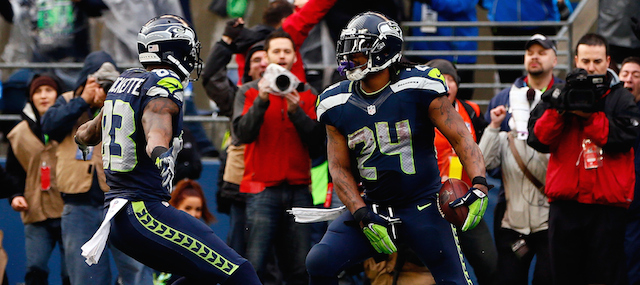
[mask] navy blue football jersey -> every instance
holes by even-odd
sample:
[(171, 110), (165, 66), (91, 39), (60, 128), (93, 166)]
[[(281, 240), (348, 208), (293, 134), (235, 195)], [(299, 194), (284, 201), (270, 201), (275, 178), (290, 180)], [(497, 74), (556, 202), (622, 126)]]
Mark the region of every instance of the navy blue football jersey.
[[(367, 200), (390, 205), (401, 205), (412, 200), (430, 195), (438, 191), (441, 185), (434, 144), (434, 126), (428, 115), (429, 106), (434, 99), (447, 94), (445, 81), (439, 70), (423, 66), (401, 69), (397, 75), (397, 79), (375, 94), (365, 94), (358, 82), (343, 81), (327, 88), (318, 98), (317, 107), (318, 121), (336, 127), (347, 139), (352, 165), (356, 165), (360, 180), (364, 187)], [(353, 173), (357, 180), (358, 175)]]
[[(163, 97), (171, 99), (182, 110), (183, 98), (183, 87), (178, 75), (172, 71), (165, 69), (157, 69), (150, 71), (139, 69), (128, 69), (117, 79), (109, 90), (103, 107), (102, 128), (102, 151), (103, 165), (110, 191), (106, 193), (107, 201), (117, 197), (136, 201), (140, 200), (151, 201), (167, 201), (171, 198), (169, 194), (162, 186), (160, 172), (146, 152), (147, 143), (142, 124), (142, 115), (147, 104), (152, 100)], [(180, 135), (182, 128), (182, 112), (173, 118), (173, 137)]]

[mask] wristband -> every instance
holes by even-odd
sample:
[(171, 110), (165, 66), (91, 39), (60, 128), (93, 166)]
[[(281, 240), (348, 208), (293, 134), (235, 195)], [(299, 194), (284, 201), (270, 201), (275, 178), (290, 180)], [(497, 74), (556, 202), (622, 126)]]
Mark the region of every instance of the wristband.
[(360, 208), (353, 213), (354, 220), (359, 223), (360, 223), (367, 214), (369, 211), (367, 207), (363, 207), (361, 208)]
[(156, 146), (153, 150), (150, 157), (155, 164), (155, 162), (157, 159), (159, 157), (164, 153), (168, 151), (169, 150), (165, 147), (161, 146)]
[(490, 188), (485, 177), (479, 176), (477, 176), (472, 179), (472, 185), (479, 184), (484, 186), (490, 189)]

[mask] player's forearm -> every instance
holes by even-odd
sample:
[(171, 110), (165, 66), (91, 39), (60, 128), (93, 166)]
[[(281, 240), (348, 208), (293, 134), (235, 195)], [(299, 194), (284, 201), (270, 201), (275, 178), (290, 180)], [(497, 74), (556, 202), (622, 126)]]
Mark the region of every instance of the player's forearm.
[(103, 111), (101, 110), (100, 114), (93, 119), (85, 123), (79, 127), (77, 131), (75, 136), (76, 138), (76, 142), (86, 145), (91, 146), (96, 145), (102, 140), (101, 125)]
[(179, 107), (169, 99), (164, 98), (160, 99), (155, 99), (148, 103), (142, 116), (142, 125), (145, 135), (147, 144), (146, 151), (150, 157), (155, 147), (160, 146), (166, 148), (170, 148), (170, 142), (173, 136), (173, 116), (178, 114), (180, 111)]
[[(444, 134), (460, 158), (465, 170), (469, 175), (471, 179), (478, 176), (484, 177), (486, 171), (483, 156), (479, 148), (465, 124), (462, 118), (453, 107), (446, 97), (442, 96), (433, 100), (429, 108), (430, 117), (435, 126)], [(472, 185), (486, 193), (489, 190), (483, 185)]]
[(327, 125), (326, 127), (327, 133), (327, 149), (329, 169), (336, 193), (345, 206), (353, 213), (358, 209), (364, 207), (365, 204), (358, 190), (356, 182), (351, 171), (351, 167), (349, 157), (348, 148), (346, 143), (346, 139), (335, 127)]
[(360, 208), (365, 207), (366, 205), (361, 197), (354, 179), (349, 170), (343, 168), (330, 165), (330, 172), (333, 180), (334, 188), (338, 196), (344, 205), (348, 208), (351, 213), (353, 213)]
[[(484, 159), (479, 147), (475, 142), (470, 134), (464, 136), (457, 144), (453, 146), (456, 152), (460, 158), (465, 170), (468, 174), (471, 180), (472, 179), (477, 176), (484, 177), (486, 172)], [(486, 193), (489, 190), (483, 185), (472, 185)]]

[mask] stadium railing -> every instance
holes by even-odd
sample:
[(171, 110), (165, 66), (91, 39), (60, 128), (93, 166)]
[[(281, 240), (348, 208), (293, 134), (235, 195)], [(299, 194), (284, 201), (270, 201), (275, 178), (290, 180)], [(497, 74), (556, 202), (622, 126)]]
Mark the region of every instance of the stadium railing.
[[(574, 25), (581, 13), (593, 0), (581, 0), (568, 20), (556, 22), (495, 22), (487, 21), (465, 22), (423, 22), (405, 21), (400, 24), (404, 28), (428, 26), (443, 27), (476, 27), (480, 28), (503, 27), (557, 27), (559, 31), (556, 35), (548, 37), (557, 42), (558, 52), (558, 64), (555, 69), (566, 74), (573, 67), (573, 54), (572, 50), (574, 33)], [(526, 41), (531, 36), (486, 36), (482, 35), (475, 37), (453, 36), (434, 37), (422, 36), (414, 36), (406, 35), (405, 44), (413, 42), (430, 42), (441, 41), (445, 42), (460, 41), (477, 41), (480, 47), (482, 42), (513, 41)], [(423, 50), (405, 50), (404, 54), (410, 56), (428, 56), (433, 57), (451, 55), (467, 55), (481, 57), (492, 57), (496, 55), (512, 55), (523, 56), (525, 51), (505, 51), (491, 50), (488, 44), (489, 48), (465, 51)], [(7, 69), (16, 69), (27, 68), (32, 69), (63, 68), (78, 69), (82, 68), (82, 63), (22, 63), (0, 62), (0, 70)], [(494, 71), (501, 69), (514, 70), (524, 70), (523, 64), (457, 64), (459, 70)], [(459, 88), (490, 89), (499, 89), (508, 87), (511, 85), (490, 81), (485, 82), (461, 83)], [(185, 121), (215, 122), (228, 121), (227, 117), (197, 116), (185, 116)], [(333, 66), (318, 64), (309, 64), (304, 67), (310, 69), (329, 70), (335, 67)], [(0, 121), (9, 120), (20, 120), (20, 115), (0, 115)], [(486, 106), (489, 100), (473, 100), (479, 104)], [(130, 64), (118, 64), (122, 68), (137, 67)], [(230, 70), (236, 67), (234, 63), (229, 65)]]

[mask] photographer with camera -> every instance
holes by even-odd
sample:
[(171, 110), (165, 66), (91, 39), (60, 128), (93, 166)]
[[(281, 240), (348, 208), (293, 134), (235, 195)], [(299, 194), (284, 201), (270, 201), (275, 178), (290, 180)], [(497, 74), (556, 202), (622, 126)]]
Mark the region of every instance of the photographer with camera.
[[(96, 51), (87, 56), (74, 90), (62, 94), (43, 116), (42, 131), (52, 140), (59, 142), (56, 154), (57, 158), (56, 173), (58, 190), (62, 193), (64, 208), (61, 222), (62, 238), (65, 249), (64, 257), (72, 284), (110, 285), (112, 280), (109, 259), (104, 257), (99, 263), (89, 267), (81, 254), (81, 246), (90, 239), (102, 222), (104, 207), (104, 193), (110, 189), (107, 185), (102, 163), (101, 146), (89, 147), (87, 152), (83, 154), (76, 144), (74, 138), (78, 127), (99, 114), (109, 88), (120, 74), (116, 69), (115, 62), (110, 55), (103, 51)], [(111, 246), (111, 251), (119, 271), (119, 276), (124, 284), (151, 285), (153, 281), (152, 270)]]
[(601, 36), (596, 34), (586, 34), (577, 43), (575, 60), (577, 69), (567, 75), (566, 84), (555, 86), (543, 94), (541, 103), (532, 111), (528, 126), (529, 131), (528, 144), (540, 152), (550, 152), (545, 191), (550, 200), (549, 225), (549, 241), (552, 269), (555, 284), (627, 284), (625, 257), (623, 247), (625, 224), (625, 213), (632, 199), (635, 180), (633, 146), (638, 135), (638, 109), (631, 94), (625, 89), (615, 73), (608, 69), (610, 58), (607, 41)]
[(322, 128), (316, 120), (315, 107), (316, 95), (308, 84), (298, 86), (298, 80), (290, 71), (296, 59), (296, 52), (294, 42), (286, 32), (279, 30), (266, 37), (265, 44), (267, 59), (270, 64), (261, 79), (243, 84), (236, 94), (232, 123), (234, 132), (239, 142), (247, 144), (244, 155), (245, 168), (239, 192), (255, 194), (247, 198), (247, 208), (248, 230), (246, 256), (255, 268), (260, 278), (264, 278), (266, 260), (271, 248), (275, 245), (281, 272), (287, 284), (307, 284), (308, 278), (305, 266), (305, 258), (311, 246), (310, 237), (310, 224), (295, 223), (293, 217), (284, 211), (293, 207), (312, 207), (312, 198), (309, 190), (310, 178), (310, 153), (316, 147), (324, 142)]

